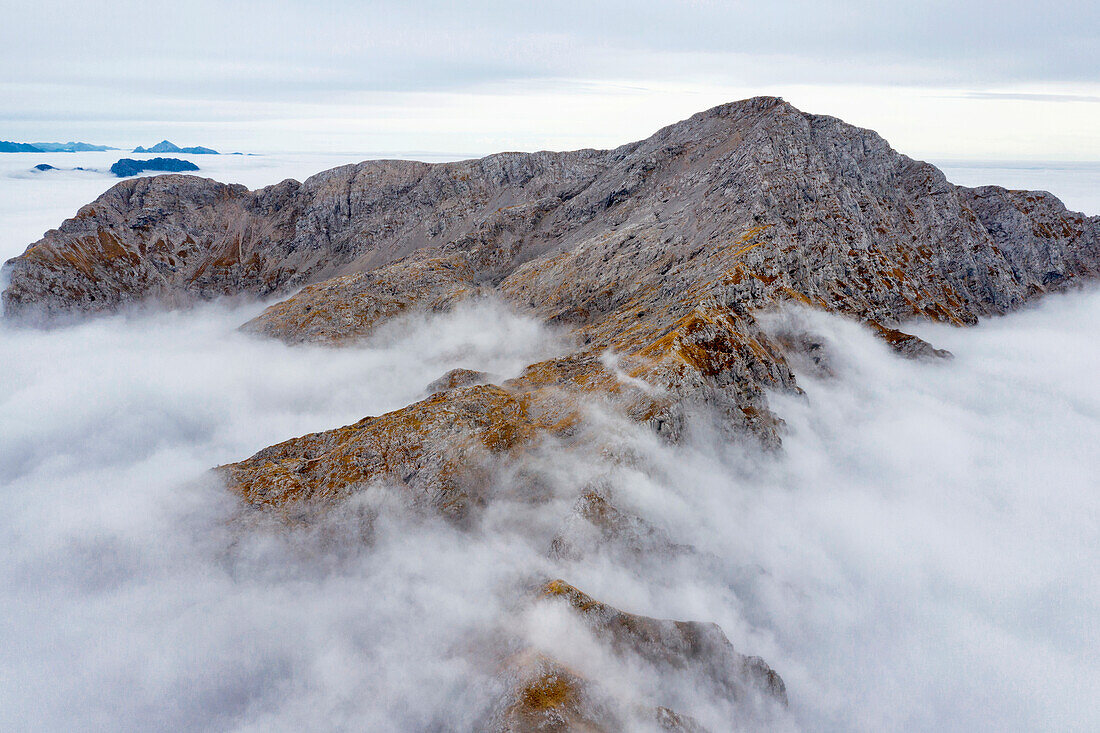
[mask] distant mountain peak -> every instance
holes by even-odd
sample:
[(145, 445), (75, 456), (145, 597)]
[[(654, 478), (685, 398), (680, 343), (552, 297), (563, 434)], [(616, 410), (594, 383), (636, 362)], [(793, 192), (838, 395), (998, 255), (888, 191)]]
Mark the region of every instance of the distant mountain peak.
[(161, 142), (153, 146), (146, 148), (139, 146), (132, 151), (135, 153), (172, 153), (177, 154), (181, 153), (186, 154), (220, 154), (215, 150), (201, 146), (185, 147), (181, 148), (168, 140), (162, 140)]
[(158, 157), (145, 160), (137, 160), (126, 158), (120, 160), (110, 167), (110, 172), (118, 177), (126, 177), (133, 176), (145, 171), (172, 172), (194, 171), (199, 170), (198, 166), (188, 161), (174, 158), (162, 158)]
[(44, 152), (100, 152), (118, 149), (104, 145), (99, 145), (76, 141), (69, 141), (64, 143), (56, 142), (34, 142), (33, 146)]
[(8, 141), (0, 141), (0, 152), (8, 153), (23, 152), (43, 152), (41, 149), (31, 144)]

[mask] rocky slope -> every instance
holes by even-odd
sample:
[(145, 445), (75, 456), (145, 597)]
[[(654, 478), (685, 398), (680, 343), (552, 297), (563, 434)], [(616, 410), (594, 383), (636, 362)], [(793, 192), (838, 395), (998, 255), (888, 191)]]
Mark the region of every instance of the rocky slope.
[[(350, 344), (401, 314), (447, 310), (464, 301), (492, 297), (537, 316), (566, 336), (573, 347), (506, 380), (457, 368), (432, 384), (424, 400), (384, 415), (286, 441), (217, 471), (248, 506), (298, 522), (365, 489), (385, 490), (417, 511), (478, 532), (485, 509), (507, 502), (549, 506), (545, 455), (565, 451), (608, 466), (634, 463), (606, 422), (623, 419), (674, 443), (705, 418), (732, 437), (778, 448), (783, 421), (768, 408), (768, 391), (798, 392), (797, 369), (829, 374), (829, 353), (795, 318), (766, 329), (758, 315), (791, 304), (836, 312), (862, 321), (902, 356), (918, 358), (947, 355), (903, 330), (905, 320), (927, 319), (965, 325), (1100, 274), (1100, 218), (1069, 212), (1049, 193), (952, 186), (936, 168), (898, 154), (876, 133), (798, 110), (775, 98), (757, 98), (714, 108), (617, 150), (499, 154), (478, 160), (434, 165), (403, 161), (371, 161), (253, 191), (200, 178), (172, 175), (121, 182), (8, 263), (10, 282), (2, 297), (7, 318), (47, 318), (113, 310), (130, 303), (180, 304), (215, 296), (292, 294), (243, 327), (246, 331), (292, 343)], [(558, 580), (545, 593), (563, 598), (596, 629), (593, 642), (659, 667), (671, 678), (690, 668), (711, 696), (728, 700), (746, 717), (757, 714), (738, 702), (754, 697), (784, 700), (783, 682), (764, 663), (739, 656), (713, 627), (661, 622), (612, 610)], [(517, 650), (500, 672), (515, 684), (490, 715), (492, 729), (616, 729), (627, 709), (542, 650)], [(661, 564), (694, 552), (689, 538), (671, 536), (654, 520), (617, 505), (615, 485), (571, 486), (573, 510), (544, 556), (565, 566), (594, 555), (637, 566), (641, 558)], [(657, 701), (645, 708), (652, 723), (673, 730), (697, 730), (690, 713)]]
[[(12, 281), (4, 295), (5, 313), (104, 310), (133, 300), (166, 299), (173, 302), (225, 293), (269, 294), (335, 275), (366, 272), (418, 251), (418, 258), (462, 259), (470, 270), (454, 274), (457, 281), (498, 285), (509, 298), (559, 316), (593, 318), (614, 309), (655, 282), (709, 291), (754, 306), (775, 297), (805, 297), (837, 310), (881, 320), (921, 316), (963, 322), (1006, 309), (1067, 280), (1096, 272), (1096, 221), (1068, 211), (1049, 193), (952, 187), (935, 168), (896, 153), (876, 134), (827, 117), (806, 114), (775, 98), (758, 98), (714, 108), (617, 150), (495, 155), (479, 160), (433, 165), (401, 161), (373, 161), (323, 172), (301, 184), (291, 181), (253, 192), (196, 178), (168, 176), (118, 185), (10, 262)], [(133, 264), (127, 271), (104, 269), (91, 279), (72, 258), (112, 252), (114, 246)], [(397, 267), (388, 273), (398, 287), (417, 275)], [(148, 275), (138, 280), (125, 276), (134, 268)], [(356, 336), (350, 327), (333, 335)]]
[[(563, 605), (584, 627), (607, 645), (617, 659), (654, 670), (665, 687), (659, 693), (663, 701), (678, 701), (677, 682), (709, 688), (710, 693), (739, 702), (750, 718), (765, 726), (771, 714), (787, 705), (785, 686), (780, 678), (762, 659), (740, 655), (717, 625), (657, 619), (628, 613), (598, 601), (560, 579), (541, 586), (539, 603)], [(671, 707), (613, 692), (544, 653), (531, 649), (522, 649), (509, 655), (501, 664), (508, 685), (480, 728), (493, 731), (572, 730), (602, 731), (647, 729), (688, 733), (707, 730), (696, 719)], [(739, 728), (739, 720), (728, 720), (727, 729)]]

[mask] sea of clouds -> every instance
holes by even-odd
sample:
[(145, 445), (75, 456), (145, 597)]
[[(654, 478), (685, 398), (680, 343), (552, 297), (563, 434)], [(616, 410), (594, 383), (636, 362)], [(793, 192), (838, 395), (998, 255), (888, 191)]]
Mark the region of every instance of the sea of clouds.
[[(599, 599), (647, 616), (718, 622), (739, 651), (764, 657), (787, 681), (789, 718), (772, 723), (798, 730), (1090, 730), (1099, 728), (1100, 508), (1096, 477), (1100, 474), (1100, 290), (1051, 297), (1033, 309), (967, 330), (923, 325), (917, 333), (956, 356), (947, 362), (905, 362), (852, 322), (800, 310), (774, 316), (775, 329), (797, 325), (821, 336), (836, 376), (831, 379), (798, 372), (805, 395), (772, 395), (772, 407), (786, 422), (783, 453), (767, 457), (696, 430), (687, 444), (670, 448), (634, 426), (609, 421), (606, 438), (635, 460), (602, 462), (600, 455), (545, 452), (538, 467), (553, 489), (540, 506), (501, 500), (473, 530), (410, 514), (391, 490), (368, 490), (314, 526), (293, 530), (254, 516), (243, 522), (240, 507), (206, 470), (281, 440), (391, 410), (423, 397), (426, 384), (456, 365), (513, 377), (525, 364), (562, 351), (555, 335), (492, 302), (395, 324), (365, 344), (341, 350), (285, 346), (236, 332), (263, 304), (213, 304), (181, 312), (135, 312), (42, 332), (0, 323), (0, 721), (4, 730), (473, 730), (500, 689), (494, 666), (477, 651), (505, 632), (552, 653), (620, 694), (647, 693), (655, 680), (596, 654), (565, 615), (516, 602), (523, 586), (557, 575)], [(596, 476), (614, 487), (616, 502), (698, 551), (676, 561), (599, 556), (580, 562), (550, 559), (546, 551), (580, 486)], [(5, 162), (0, 175), (0, 252), (9, 257), (111, 183), (73, 172), (46, 184)], [(233, 159), (239, 177), (253, 186), (324, 167), (319, 159)], [(727, 728), (729, 709), (689, 687), (665, 693), (715, 731)]]

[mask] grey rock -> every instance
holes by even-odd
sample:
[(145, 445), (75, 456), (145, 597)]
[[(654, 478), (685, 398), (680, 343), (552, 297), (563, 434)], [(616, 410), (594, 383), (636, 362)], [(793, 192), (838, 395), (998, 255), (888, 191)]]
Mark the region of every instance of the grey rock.
[[(1069, 212), (1050, 194), (952, 186), (935, 167), (898, 154), (878, 135), (827, 117), (805, 114), (776, 98), (757, 98), (716, 107), (663, 129), (647, 140), (606, 151), (506, 153), (471, 161), (433, 165), (404, 161), (374, 161), (332, 169), (300, 183), (291, 181), (253, 192), (200, 179), (166, 177), (136, 186), (120, 184), (11, 262), (11, 284), (4, 294), (5, 314), (104, 311), (139, 299), (175, 304), (222, 294), (245, 293), (267, 296), (329, 277), (366, 272), (409, 256), (462, 258), (475, 285), (497, 285), (508, 298), (573, 324), (597, 319), (636, 297), (664, 303), (670, 293), (707, 294), (748, 309), (791, 297), (891, 326), (916, 316), (969, 324), (982, 315), (1008, 311), (1036, 295), (1098, 273), (1098, 218)], [(114, 253), (130, 263), (125, 267), (100, 267)]]

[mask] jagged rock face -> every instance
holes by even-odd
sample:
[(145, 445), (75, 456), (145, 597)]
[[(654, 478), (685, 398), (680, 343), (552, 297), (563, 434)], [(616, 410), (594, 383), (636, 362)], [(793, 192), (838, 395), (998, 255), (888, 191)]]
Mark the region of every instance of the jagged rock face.
[(590, 683), (548, 657), (532, 652), (517, 655), (508, 661), (504, 673), (511, 682), (510, 688), (487, 718), (483, 729), (497, 733), (521, 733), (527, 731), (608, 731), (622, 728), (622, 721), (613, 709), (592, 687)]
[(471, 513), (492, 499), (488, 492), (495, 484), (493, 473), (515, 463), (544, 439), (569, 443), (599, 442), (589, 433), (584, 413), (597, 401), (642, 422), (655, 418), (668, 404), (631, 385), (623, 383), (596, 358), (581, 356), (532, 364), (518, 377), (500, 385), (482, 384), (485, 374), (456, 369), (444, 376), (428, 398), (385, 415), (365, 418), (354, 424), (292, 439), (264, 449), (248, 459), (217, 468), (227, 483), (251, 505), (276, 509), (294, 517), (319, 504), (332, 503), (369, 486), (402, 487), (412, 504), (431, 508), (459, 524), (473, 518)]
[[(253, 192), (200, 179), (172, 176), (120, 184), (13, 261), (11, 285), (4, 295), (6, 313), (15, 314), (34, 306), (50, 313), (108, 309), (133, 300), (155, 299), (172, 303), (230, 293), (268, 294), (334, 275), (366, 272), (423, 249), (422, 257), (446, 257), (462, 284), (497, 284), (512, 301), (571, 323), (592, 322), (631, 302), (686, 313), (701, 296), (751, 308), (792, 297), (889, 324), (916, 315), (968, 324), (982, 314), (1002, 312), (1049, 288), (1097, 271), (1097, 220), (1068, 212), (1049, 194), (952, 187), (934, 167), (897, 154), (875, 133), (802, 112), (772, 97), (719, 106), (617, 150), (495, 155), (481, 160), (434, 165), (401, 161), (370, 161)], [(283, 338), (335, 340), (358, 334), (359, 320), (322, 328), (293, 314), (312, 305), (308, 297), (287, 302), (265, 322)], [(414, 258), (410, 273), (387, 272), (386, 279), (404, 285), (436, 270)], [(349, 288), (368, 311), (361, 279), (331, 285)], [(293, 326), (307, 321), (303, 336)]]
[(607, 641), (617, 653), (637, 655), (650, 664), (663, 669), (665, 676), (682, 672), (693, 672), (712, 686), (717, 694), (736, 701), (746, 700), (754, 696), (763, 696), (783, 705), (787, 704), (786, 688), (781, 678), (761, 658), (744, 656), (736, 652), (721, 629), (715, 624), (666, 620), (631, 614), (599, 602), (562, 580), (554, 580), (542, 589), (545, 596), (562, 600), (583, 617), (586, 624)]
[(431, 394), (447, 391), (459, 387), (470, 386), (487, 383), (492, 381), (491, 375), (480, 371), (461, 368), (457, 368), (449, 371), (441, 377), (428, 384), (425, 390)]
[[(969, 190), (950, 185), (936, 168), (896, 154), (877, 134), (778, 105), (749, 125), (734, 125), (723, 108), (664, 131), (645, 143), (646, 147), (680, 151), (674, 159), (656, 158), (655, 167), (611, 217), (614, 227), (550, 259), (525, 264), (500, 285), (514, 300), (554, 317), (568, 315), (589, 323), (623, 308), (686, 310), (701, 298), (712, 297), (733, 308), (760, 308), (778, 300), (793, 299), (864, 318), (893, 322), (917, 316), (970, 324), (980, 315), (1003, 312), (1055, 283), (1097, 273), (1099, 220), (1068, 213), (1048, 194), (1007, 192), (1000, 189)], [(725, 129), (731, 125), (740, 131), (731, 137)]]
[(253, 193), (238, 185), (227, 185), (191, 176), (169, 175), (129, 180), (115, 186), (10, 262), (11, 282), (3, 294), (5, 314), (54, 315), (67, 313), (112, 310), (124, 303), (154, 299), (169, 304), (181, 304), (194, 297), (208, 297), (246, 292), (271, 292), (296, 272), (294, 261), (272, 265), (272, 248), (287, 235), (296, 214), (292, 204), (297, 183), (286, 183)]
[(666, 562), (676, 556), (693, 552), (692, 547), (674, 542), (667, 533), (642, 517), (619, 508), (609, 499), (610, 487), (597, 486), (586, 489), (576, 501), (571, 515), (567, 518), (561, 531), (552, 541), (549, 554), (556, 559), (581, 560), (595, 552), (606, 551), (623, 556), (635, 563), (641, 561)]
[[(369, 334), (379, 324), (409, 310), (445, 310), (468, 298), (497, 296), (574, 334), (576, 351), (536, 365), (504, 385), (450, 390), (392, 414), (280, 444), (223, 471), (250, 502), (276, 506), (339, 495), (381, 478), (408, 486), (461, 516), (476, 499), (479, 461), (463, 457), (495, 430), (505, 430), (522, 445), (548, 435), (567, 439), (583, 428), (583, 403), (592, 396), (675, 442), (693, 405), (707, 405), (735, 435), (753, 435), (765, 445), (778, 447), (781, 421), (768, 407), (765, 390), (799, 391), (787, 357), (809, 354), (813, 342), (798, 333), (772, 338), (761, 329), (753, 313), (787, 300), (859, 317), (906, 357), (947, 355), (894, 326), (913, 316), (966, 324), (985, 314), (1003, 312), (1047, 290), (1099, 274), (1100, 220), (1069, 212), (1050, 194), (953, 187), (936, 168), (898, 154), (878, 135), (827, 117), (805, 114), (776, 98), (756, 98), (711, 109), (616, 150), (497, 155), (445, 165), (376, 160), (253, 191), (200, 178), (167, 176), (122, 182), (9, 263), (12, 278), (3, 295), (6, 315), (109, 310), (129, 301), (185, 302), (191, 298), (242, 293), (264, 295), (318, 280), (246, 324), (246, 330), (292, 342), (343, 343)], [(819, 353), (809, 363), (828, 371)]]
[[(480, 460), (459, 460), (489, 424), (452, 420), (442, 429), (434, 416), (478, 412), (506, 419), (525, 445), (547, 435), (567, 439), (583, 428), (583, 404), (591, 395), (675, 442), (693, 405), (706, 405), (734, 435), (752, 435), (768, 446), (779, 446), (781, 421), (768, 407), (765, 390), (799, 391), (787, 354), (827, 374), (827, 358), (806, 334), (766, 335), (753, 312), (787, 299), (863, 318), (889, 344), (908, 357), (947, 355), (890, 324), (915, 315), (963, 324), (1018, 305), (1039, 292), (1096, 273), (1098, 222), (1066, 211), (1050, 195), (952, 187), (935, 168), (898, 155), (875, 133), (800, 112), (775, 99), (757, 99), (716, 108), (661, 131), (648, 140), (607, 152), (510, 154), (442, 166), (396, 162), (351, 165), (313, 177), (300, 187), (282, 184), (288, 218), (272, 251), (315, 253), (315, 266), (361, 268), (307, 287), (246, 325), (247, 330), (293, 342), (342, 343), (368, 334), (381, 322), (410, 310), (443, 310), (466, 298), (497, 294), (575, 334), (577, 351), (530, 367), (520, 377), (490, 390), (450, 390), (380, 419), (286, 442), (224, 470), (231, 483), (251, 502), (279, 506), (346, 493), (378, 479), (407, 486), (458, 516), (479, 503)], [(272, 188), (255, 193), (226, 189), (241, 201), (278, 199)], [(193, 215), (213, 216), (220, 208), (209, 199)], [(394, 442), (391, 421), (411, 433)]]
[[(167, 176), (120, 183), (10, 262), (12, 282), (4, 294), (5, 315), (35, 312), (51, 315), (113, 309), (127, 302), (150, 300), (173, 304), (225, 294), (263, 295), (337, 275), (379, 267), (425, 246), (448, 244), (469, 249), (483, 241), (516, 242), (550, 209), (582, 188), (593, 178), (601, 154), (589, 150), (572, 153), (502, 154), (479, 160), (433, 166), (409, 161), (372, 161), (323, 172), (300, 184), (292, 180), (253, 192), (200, 178)], [(499, 265), (499, 253), (487, 252), (476, 260), (479, 280), (493, 277), (488, 271)], [(120, 267), (103, 265), (121, 259)]]
[[(766, 726), (770, 708), (784, 708), (787, 703), (785, 686), (781, 678), (761, 659), (738, 654), (717, 625), (660, 619), (628, 613), (598, 601), (561, 579), (545, 583), (538, 592), (543, 603), (564, 605), (601, 644), (605, 644), (619, 659), (652, 667), (667, 684), (655, 693), (663, 700), (676, 697), (674, 680), (682, 677), (707, 688), (706, 695), (730, 702), (738, 717), (722, 729), (735, 729), (753, 721)], [(695, 732), (707, 730), (687, 711), (678, 710), (660, 702), (612, 692), (601, 683), (555, 659), (553, 650), (526, 648), (505, 658), (499, 675), (505, 682), (505, 692), (487, 715), (483, 729), (495, 731), (653, 730)]]
[(664, 706), (629, 705), (612, 697), (596, 683), (579, 675), (547, 656), (528, 650), (509, 659), (503, 673), (511, 683), (507, 692), (501, 698), (480, 729), (494, 733), (526, 733), (530, 731), (608, 733), (625, 730), (649, 730), (673, 733), (706, 733), (706, 729), (691, 717)]

